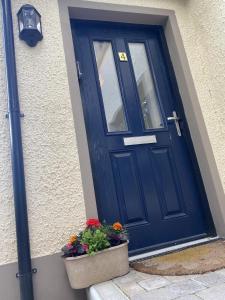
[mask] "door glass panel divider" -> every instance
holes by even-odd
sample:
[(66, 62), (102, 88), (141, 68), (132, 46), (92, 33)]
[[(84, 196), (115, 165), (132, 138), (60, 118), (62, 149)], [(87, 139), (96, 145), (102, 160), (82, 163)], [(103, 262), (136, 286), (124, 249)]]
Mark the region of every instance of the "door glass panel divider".
[(126, 94), (124, 90), (123, 76), (122, 75), (121, 71), (119, 58), (118, 54), (118, 50), (116, 44), (116, 43), (113, 39), (111, 42), (112, 46), (113, 54), (117, 76), (120, 88), (123, 106), (127, 124), (127, 131), (125, 132), (107, 132), (107, 135), (123, 134), (129, 134), (129, 135), (133, 134), (130, 119), (130, 115), (129, 117), (127, 106), (128, 108), (128, 104), (126, 100)]

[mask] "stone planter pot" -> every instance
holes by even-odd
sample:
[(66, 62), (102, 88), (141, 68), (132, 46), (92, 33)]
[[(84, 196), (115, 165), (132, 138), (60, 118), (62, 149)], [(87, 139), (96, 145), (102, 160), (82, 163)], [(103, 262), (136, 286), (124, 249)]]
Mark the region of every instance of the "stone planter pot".
[(85, 255), (80, 256), (76, 257), (72, 257), (64, 258), (64, 261), (70, 284), (73, 289), (79, 289), (86, 288), (94, 284), (110, 280), (110, 279), (127, 274), (129, 270), (128, 253), (128, 243), (125, 243), (118, 246), (113, 247), (100, 251), (93, 256)]

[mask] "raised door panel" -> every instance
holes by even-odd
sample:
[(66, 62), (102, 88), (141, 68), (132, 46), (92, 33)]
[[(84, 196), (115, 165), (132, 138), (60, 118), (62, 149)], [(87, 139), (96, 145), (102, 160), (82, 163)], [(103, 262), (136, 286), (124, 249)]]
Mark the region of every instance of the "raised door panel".
[(161, 147), (152, 149), (151, 154), (152, 152), (154, 171), (158, 188), (158, 192), (161, 209), (163, 214), (163, 218), (170, 218), (185, 215), (185, 207), (183, 199), (182, 192), (175, 164), (175, 161), (173, 157), (171, 149), (168, 147)]
[(142, 184), (140, 178), (135, 151), (129, 151), (125, 152), (113, 153), (111, 155), (115, 186), (116, 186), (118, 200), (120, 207), (121, 213), (121, 217), (126, 225), (137, 225), (137, 223), (147, 223), (147, 213), (143, 191)]

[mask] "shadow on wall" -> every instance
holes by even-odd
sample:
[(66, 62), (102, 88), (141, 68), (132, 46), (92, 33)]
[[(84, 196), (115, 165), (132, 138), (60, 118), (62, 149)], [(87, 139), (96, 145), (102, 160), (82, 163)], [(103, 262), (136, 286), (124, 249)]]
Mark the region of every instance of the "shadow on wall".
[[(35, 300), (64, 300), (62, 299), (71, 300), (86, 300), (86, 295), (84, 290), (76, 291), (70, 288), (66, 272), (64, 266), (63, 261), (60, 256), (60, 254), (56, 254), (52, 255), (38, 258), (32, 260), (32, 266), (38, 269), (38, 273), (33, 275), (34, 285), (34, 296)], [(18, 270), (17, 263), (12, 263), (6, 265), (0, 266), (0, 287), (1, 295), (4, 295), (4, 300), (20, 300), (19, 283), (16, 274)]]

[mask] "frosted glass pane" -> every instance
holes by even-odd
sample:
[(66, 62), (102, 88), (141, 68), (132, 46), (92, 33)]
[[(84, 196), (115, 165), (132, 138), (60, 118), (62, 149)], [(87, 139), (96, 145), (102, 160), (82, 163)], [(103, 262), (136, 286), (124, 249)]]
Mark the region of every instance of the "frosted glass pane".
[(129, 47), (136, 81), (142, 112), (144, 120), (145, 127), (146, 129), (163, 128), (163, 122), (155, 89), (151, 72), (148, 61), (145, 47), (144, 43), (129, 43)]
[(94, 47), (97, 65), (99, 79), (103, 101), (106, 120), (107, 124), (107, 128), (109, 132), (127, 131), (127, 124), (124, 112), (124, 109), (118, 79), (113, 55), (112, 46), (110, 42), (106, 42), (94, 41)]

